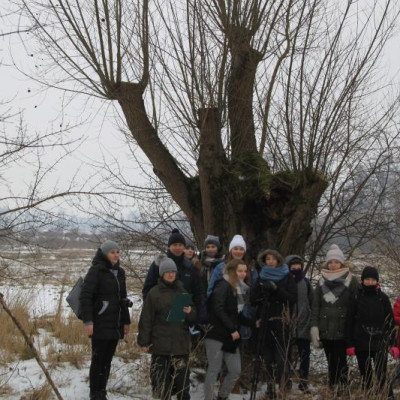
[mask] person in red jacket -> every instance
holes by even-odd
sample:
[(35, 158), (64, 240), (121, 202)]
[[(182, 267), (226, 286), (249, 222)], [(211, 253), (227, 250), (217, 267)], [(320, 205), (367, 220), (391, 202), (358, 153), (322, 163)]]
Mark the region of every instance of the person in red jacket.
[[(400, 326), (400, 296), (399, 296), (396, 301), (393, 307), (394, 318), (395, 324), (396, 326)], [(398, 329), (396, 344), (400, 351), (400, 329)]]

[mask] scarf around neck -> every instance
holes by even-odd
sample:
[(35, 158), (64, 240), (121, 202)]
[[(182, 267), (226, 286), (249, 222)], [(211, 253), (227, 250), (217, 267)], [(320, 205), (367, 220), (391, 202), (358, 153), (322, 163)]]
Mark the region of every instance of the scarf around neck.
[(285, 264), (282, 265), (274, 268), (266, 265), (263, 266), (260, 272), (259, 277), (260, 275), (261, 280), (270, 280), (276, 282), (281, 280), (285, 278), (289, 273), (290, 272), (288, 266)]
[[(249, 291), (249, 286), (244, 282), (239, 280), (239, 279), (237, 280), (236, 293), (238, 310), (239, 314), (243, 309), (247, 301), (247, 295)], [(223, 277), (230, 285), (229, 277), (228, 274), (224, 274)]]
[(300, 269), (295, 269), (297, 270), (292, 270), (290, 271), (293, 276), (294, 276), (296, 283), (300, 282), (301, 280), (305, 278), (305, 276), (304, 271)]
[(349, 268), (343, 268), (334, 271), (326, 270), (322, 270), (322, 276), (319, 283), (322, 291), (324, 300), (328, 303), (334, 304), (339, 298), (347, 286), (348, 288), (352, 279), (352, 275), (349, 270)]

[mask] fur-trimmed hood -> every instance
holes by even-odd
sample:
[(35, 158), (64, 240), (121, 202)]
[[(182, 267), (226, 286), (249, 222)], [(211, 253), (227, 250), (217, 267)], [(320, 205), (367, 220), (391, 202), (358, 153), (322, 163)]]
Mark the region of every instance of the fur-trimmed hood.
[(261, 267), (266, 264), (265, 263), (263, 260), (264, 259), (266, 255), (270, 254), (274, 256), (274, 257), (278, 259), (278, 266), (280, 266), (282, 265), (284, 261), (282, 256), (277, 250), (267, 249), (260, 252), (257, 257), (257, 261), (260, 267)]

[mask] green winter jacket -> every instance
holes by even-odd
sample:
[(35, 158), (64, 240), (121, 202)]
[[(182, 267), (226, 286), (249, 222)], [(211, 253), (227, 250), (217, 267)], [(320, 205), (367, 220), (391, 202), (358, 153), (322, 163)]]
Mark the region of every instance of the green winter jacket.
[[(345, 339), (345, 325), (347, 309), (351, 298), (356, 294), (358, 286), (358, 281), (356, 277), (352, 276), (350, 283), (344, 290), (335, 303), (330, 303), (324, 300), (321, 287), (322, 279), (317, 283), (314, 294), (312, 311), (311, 326), (317, 326), (319, 329), (319, 335), (320, 339), (333, 340), (341, 340)], [(345, 267), (349, 267), (349, 263), (346, 263)], [(350, 264), (350, 272), (352, 268), (352, 264)]]
[(195, 322), (195, 313), (192, 305), (192, 311), (186, 318), (186, 322), (178, 323), (167, 322), (167, 318), (170, 311), (174, 298), (177, 293), (187, 293), (181, 282), (177, 280), (172, 284), (168, 284), (160, 278), (158, 284), (149, 291), (144, 303), (139, 322), (137, 342), (139, 346), (144, 347), (151, 345), (150, 352), (156, 355), (187, 355), (190, 351), (190, 342), (189, 324)]

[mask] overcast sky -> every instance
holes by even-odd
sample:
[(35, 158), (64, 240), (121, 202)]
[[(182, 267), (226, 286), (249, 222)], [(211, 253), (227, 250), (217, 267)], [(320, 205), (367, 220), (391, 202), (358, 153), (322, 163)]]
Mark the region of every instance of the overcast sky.
[[(49, 186), (57, 184), (62, 188), (64, 182), (69, 182), (80, 167), (87, 177), (94, 171), (90, 164), (94, 161), (99, 161), (104, 157), (111, 162), (113, 156), (118, 156), (122, 164), (127, 170), (133, 181), (142, 182), (139, 169), (129, 160), (127, 148), (122, 136), (119, 132), (112, 103), (92, 100), (85, 104), (83, 97), (68, 105), (67, 101), (62, 92), (52, 89), (45, 89), (18, 71), (14, 64), (27, 71), (35, 69), (35, 65), (40, 64), (40, 57), (30, 52), (28, 34), (0, 37), (0, 48), (1, 68), (0, 79), (1, 97), (3, 101), (9, 100), (13, 111), (22, 111), (29, 130), (41, 132), (49, 132), (61, 125), (74, 124), (78, 121), (83, 121), (82, 125), (72, 131), (68, 137), (72, 140), (82, 140), (81, 144), (75, 152), (61, 163), (48, 179)], [(400, 35), (397, 30), (396, 35), (390, 42), (386, 50), (382, 67), (399, 88), (400, 53), (399, 49)], [(13, 181), (12, 191), (22, 190), (32, 177), (24, 166), (9, 171), (8, 175)], [(9, 0), (0, 0), (0, 8), (4, 23), (0, 29), (2, 33), (16, 29), (13, 24), (18, 20), (4, 15), (9, 6)], [(61, 155), (58, 151), (46, 153), (46, 162), (52, 162)], [(13, 129), (10, 125), (7, 129)], [(64, 110), (63, 105), (67, 106)]]

